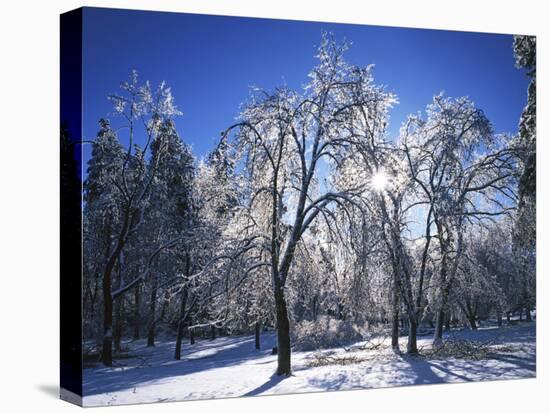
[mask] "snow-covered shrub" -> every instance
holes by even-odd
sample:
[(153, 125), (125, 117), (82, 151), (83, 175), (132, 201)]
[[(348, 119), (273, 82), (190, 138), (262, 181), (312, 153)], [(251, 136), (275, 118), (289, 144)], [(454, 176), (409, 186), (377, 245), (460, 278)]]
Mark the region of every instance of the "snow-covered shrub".
[(497, 353), (511, 353), (517, 351), (516, 347), (509, 345), (496, 345), (495, 340), (484, 342), (462, 339), (455, 339), (444, 341), (442, 345), (427, 351), (423, 354), (429, 359), (441, 359), (456, 358), (472, 360), (479, 360), (490, 359)]
[(332, 348), (341, 346), (364, 339), (366, 332), (363, 326), (360, 326), (350, 321), (343, 321), (327, 316), (323, 316), (314, 321), (302, 321), (295, 323), (292, 329), (291, 334), (292, 345), (294, 350), (303, 351)]

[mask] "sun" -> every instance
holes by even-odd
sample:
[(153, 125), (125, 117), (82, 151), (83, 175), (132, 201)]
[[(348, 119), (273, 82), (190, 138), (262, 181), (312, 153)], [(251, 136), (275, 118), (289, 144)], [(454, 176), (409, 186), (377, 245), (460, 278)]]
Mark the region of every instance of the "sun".
[(389, 181), (387, 174), (382, 170), (379, 170), (372, 176), (371, 181), (371, 185), (374, 191), (381, 192), (383, 191), (387, 188)]

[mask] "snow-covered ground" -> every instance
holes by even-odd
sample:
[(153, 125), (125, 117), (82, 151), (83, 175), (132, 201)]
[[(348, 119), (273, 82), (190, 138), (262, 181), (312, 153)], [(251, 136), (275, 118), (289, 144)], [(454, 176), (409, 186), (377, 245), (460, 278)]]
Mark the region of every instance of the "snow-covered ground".
[[(173, 360), (174, 342), (161, 342), (154, 348), (147, 348), (144, 341), (127, 343), (135, 357), (118, 361), (120, 366), (109, 368), (98, 366), (84, 370), (84, 405), (89, 406), (201, 399), (370, 388), (408, 385), (476, 381), (534, 377), (536, 373), (535, 322), (500, 328), (490, 327), (472, 331), (467, 330), (453, 331), (450, 335), (455, 339), (468, 339), (490, 344), (494, 353), (484, 360), (422, 358), (393, 353), (386, 342), (374, 350), (360, 342), (350, 347), (320, 351), (292, 352), (293, 375), (287, 378), (272, 376), (276, 366), (276, 356), (271, 355), (271, 349), (275, 344), (275, 335), (271, 333), (262, 335), (262, 351), (254, 350), (254, 336), (224, 337), (213, 340), (198, 340), (195, 345), (184, 344), (181, 361)], [(312, 366), (321, 354), (348, 363)], [(418, 344), (421, 349), (430, 349), (431, 337), (420, 337)], [(401, 350), (406, 348), (406, 336), (401, 342)]]

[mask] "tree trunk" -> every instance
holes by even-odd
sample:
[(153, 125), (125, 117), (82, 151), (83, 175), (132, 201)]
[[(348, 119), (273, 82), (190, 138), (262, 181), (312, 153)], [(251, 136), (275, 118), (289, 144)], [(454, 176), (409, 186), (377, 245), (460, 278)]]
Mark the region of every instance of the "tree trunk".
[(477, 309), (477, 305), (474, 306), (473, 307), (467, 299), (465, 306), (462, 309), (464, 314), (467, 318), (469, 327), (473, 330), (477, 330), (476, 317)]
[(187, 300), (187, 296), (188, 296), (186, 287), (184, 287), (181, 300), (179, 317), (177, 333), (174, 358), (177, 360), (181, 360), (181, 349), (184, 332), (185, 316), (185, 311)]
[(195, 343), (195, 333), (193, 328), (191, 328), (193, 325), (193, 318), (191, 314), (192, 307), (191, 307), (188, 312), (189, 313), (188, 318), (188, 329), (189, 341), (190, 345), (196, 344)]
[(256, 322), (255, 327), (255, 348), (256, 350), (260, 350), (260, 322)]
[(121, 350), (122, 323), (121, 312), (121, 297), (114, 303), (115, 309), (115, 323), (113, 332), (114, 348), (115, 352), (120, 352)]
[(519, 310), (519, 321), (522, 321), (523, 319), (523, 312), (521, 308)]
[(112, 366), (112, 330), (113, 310), (113, 306), (111, 292), (111, 276), (112, 268), (108, 263), (105, 270), (103, 280), (103, 299), (104, 305), (103, 334), (102, 361), (105, 366)]
[(399, 302), (398, 279), (397, 281), (398, 276), (396, 268), (394, 265), (393, 277), (393, 281), (392, 304), (392, 348), (395, 352), (399, 350)]
[(400, 350), (399, 349), (399, 311), (395, 309), (392, 312), (392, 349), (396, 351)]
[(155, 341), (156, 319), (156, 310), (157, 290), (156, 281), (155, 281), (151, 291), (150, 303), (149, 316), (149, 322), (147, 342), (147, 347), (151, 347), (155, 346)]
[(103, 284), (102, 284), (104, 308), (103, 333), (102, 360), (103, 364), (107, 366), (112, 366), (113, 318), (112, 274), (116, 263), (125, 245), (129, 222), (129, 212), (126, 211), (121, 231), (116, 246), (112, 252), (110, 252), (110, 243), (111, 235), (110, 216), (108, 227), (106, 234), (107, 245), (106, 254), (106, 263), (103, 275)]
[(439, 281), (441, 284), (441, 291), (440, 306), (436, 314), (436, 323), (433, 340), (433, 346), (438, 347), (443, 344), (443, 330), (445, 319), (445, 314), (448, 309), (450, 289), (448, 267), (448, 256), (447, 256), (449, 249), (448, 241), (441, 239), (443, 227), (441, 223), (437, 223), (437, 228), (440, 235), (440, 249), (442, 256), (439, 273)]
[(445, 324), (445, 329), (446, 331), (450, 331), (451, 314), (450, 309), (447, 313), (446, 311)]
[(468, 317), (468, 321), (471, 329), (473, 330), (477, 330), (477, 327), (475, 315), (471, 315)]
[(497, 319), (497, 323), (498, 327), (502, 327), (502, 309), (498, 305), (496, 312)]
[(433, 341), (433, 345), (438, 346), (442, 345), (443, 341), (442, 338), (443, 334), (443, 330), (445, 315), (445, 313), (443, 309), (442, 309), (437, 312), (436, 324)]
[(210, 339), (213, 340), (217, 339), (216, 338), (216, 327), (213, 325), (211, 325), (211, 335)]
[(274, 292), (276, 309), (277, 327), (277, 332), (278, 348), (277, 352), (278, 358), (278, 363), (276, 375), (284, 375), (289, 376), (291, 373), (291, 358), (290, 335), (290, 329), (287, 308), (283, 288), (277, 285)]
[(140, 340), (140, 283), (137, 283), (135, 288), (134, 295), (134, 313), (133, 318), (134, 316), (133, 325), (133, 340)]
[(416, 354), (418, 353), (417, 342), (417, 325), (418, 327), (417, 321), (412, 318), (409, 318), (409, 333), (407, 347), (407, 353), (410, 354)]
[[(450, 289), (450, 285), (447, 283), (442, 292), (441, 303), (441, 307), (437, 313), (435, 330), (434, 334), (433, 343), (434, 346), (441, 346), (443, 343), (443, 329), (445, 321), (446, 312), (450, 310), (449, 301)], [(444, 277), (441, 279), (446, 280), (446, 278)]]
[(525, 310), (526, 314), (526, 321), (531, 322), (532, 320), (531, 314), (531, 310), (529, 305), (527, 305)]
[(508, 325), (509, 324), (511, 320), (511, 314), (508, 310), (508, 312), (506, 312), (506, 317)]

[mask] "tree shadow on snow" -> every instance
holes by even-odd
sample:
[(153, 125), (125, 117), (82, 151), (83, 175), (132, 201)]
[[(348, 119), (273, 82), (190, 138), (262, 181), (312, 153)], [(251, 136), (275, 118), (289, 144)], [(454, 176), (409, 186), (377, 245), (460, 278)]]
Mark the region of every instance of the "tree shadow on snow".
[[(246, 337), (222, 337), (212, 341), (206, 339), (197, 341), (195, 345), (184, 346), (182, 360), (173, 360), (173, 342), (159, 343), (155, 348), (144, 348), (140, 347), (134, 351), (139, 358), (123, 361), (129, 366), (116, 368), (108, 368), (101, 366), (84, 370), (84, 395), (89, 396), (135, 388), (145, 383), (155, 383), (170, 382), (170, 378), (184, 376), (207, 370), (234, 366), (271, 356), (272, 343), (277, 339), (272, 335), (265, 335), (263, 339), (263, 348), (260, 352), (254, 349), (254, 338)], [(145, 362), (140, 362), (145, 357)]]
[(420, 358), (402, 357), (402, 360), (408, 364), (409, 371), (413, 374), (414, 378), (413, 377), (414, 384), (439, 384), (445, 382), (443, 379), (434, 372), (434, 368), (441, 369), (440, 367), (429, 362), (421, 359)]
[(256, 388), (243, 395), (244, 396), (255, 396), (260, 394), (272, 388), (288, 377), (284, 375), (279, 376), (275, 374), (273, 374), (268, 381)]
[(525, 357), (513, 355), (499, 355), (494, 359), (508, 363), (515, 366), (519, 369), (522, 369), (532, 371), (534, 376), (536, 372), (536, 357), (530, 356)]

